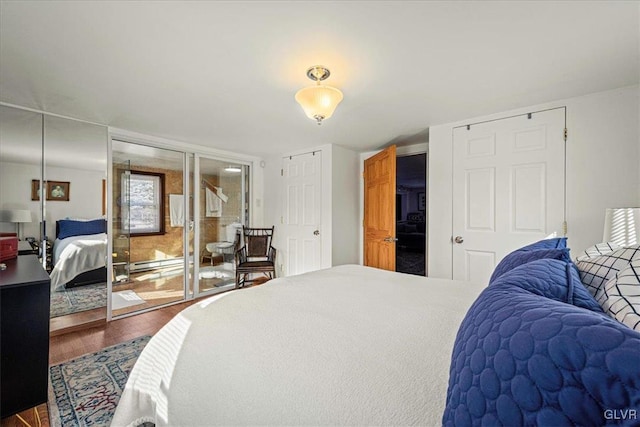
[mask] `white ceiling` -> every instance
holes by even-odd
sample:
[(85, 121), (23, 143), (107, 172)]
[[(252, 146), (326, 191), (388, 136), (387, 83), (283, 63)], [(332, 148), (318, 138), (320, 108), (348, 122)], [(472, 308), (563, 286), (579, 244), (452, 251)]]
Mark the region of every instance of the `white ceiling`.
[[(529, 105), (639, 83), (639, 34), (640, 2), (551, 2), (385, 2), (381, 1), (259, 2), (131, 2), (1, 1), (0, 6), (0, 100), (147, 134), (252, 154), (276, 153), (330, 143), (367, 151), (424, 131), (429, 126)], [(327, 82), (343, 90), (344, 100), (332, 118), (318, 127), (294, 101), (294, 92), (310, 83), (304, 72), (315, 63), (329, 67), (332, 74)]]

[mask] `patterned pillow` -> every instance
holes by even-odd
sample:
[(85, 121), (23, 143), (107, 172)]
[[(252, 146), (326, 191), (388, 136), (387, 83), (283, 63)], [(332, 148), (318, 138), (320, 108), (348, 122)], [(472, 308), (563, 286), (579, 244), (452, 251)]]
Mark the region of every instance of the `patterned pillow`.
[(576, 258), (577, 261), (585, 260), (591, 258), (611, 253), (621, 248), (622, 247), (613, 242), (608, 242), (604, 243), (599, 243), (586, 249), (583, 253)]
[(603, 286), (599, 290), (596, 299), (606, 313), (632, 329), (640, 332), (640, 258), (634, 260), (624, 269), (619, 272)]
[(620, 271), (626, 268), (633, 259), (640, 258), (640, 245), (635, 245), (627, 248), (622, 248), (608, 254), (576, 261), (576, 265), (580, 273), (580, 277), (582, 282), (594, 297), (603, 285)]

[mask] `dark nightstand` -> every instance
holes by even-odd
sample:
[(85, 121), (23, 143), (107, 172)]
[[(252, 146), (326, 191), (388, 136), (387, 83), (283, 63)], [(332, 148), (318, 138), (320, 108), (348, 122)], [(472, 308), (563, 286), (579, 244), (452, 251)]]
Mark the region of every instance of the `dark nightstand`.
[(20, 240), (22, 241), (18, 241), (18, 255), (37, 255), (38, 253), (38, 249), (33, 247), (28, 241)]

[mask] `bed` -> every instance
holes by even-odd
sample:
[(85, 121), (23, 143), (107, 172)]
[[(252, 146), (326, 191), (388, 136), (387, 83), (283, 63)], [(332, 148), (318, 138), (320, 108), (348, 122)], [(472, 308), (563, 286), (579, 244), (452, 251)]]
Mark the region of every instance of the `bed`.
[(230, 292), (209, 298), (184, 310), (155, 335), (142, 353), (131, 373), (113, 419), (113, 426), (136, 426), (149, 421), (157, 426), (178, 425), (305, 425), (440, 425), (444, 409), (451, 354), (457, 330), (466, 312), (483, 287), (464, 282), (420, 277), (353, 265), (347, 265), (291, 277), (275, 279), (262, 286)]
[(53, 268), (50, 274), (52, 291), (58, 291), (76, 286), (105, 282), (107, 277), (106, 270), (107, 237), (105, 219), (88, 221), (66, 220), (56, 221), (56, 239), (53, 244), (52, 255)]

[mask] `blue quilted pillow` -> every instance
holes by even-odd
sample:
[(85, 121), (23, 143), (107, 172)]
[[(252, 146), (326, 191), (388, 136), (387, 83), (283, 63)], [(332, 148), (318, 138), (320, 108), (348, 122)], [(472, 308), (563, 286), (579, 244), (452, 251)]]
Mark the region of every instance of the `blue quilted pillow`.
[(494, 270), (489, 282), (491, 284), (503, 274), (519, 266), (535, 260), (550, 258), (548, 259), (558, 259), (567, 262), (572, 262), (569, 253), (569, 249), (564, 248), (562, 249), (516, 250), (512, 252), (502, 259)]
[(87, 221), (61, 220), (57, 221), (57, 227), (58, 229), (57, 238), (62, 239), (74, 236), (85, 235), (89, 235), (102, 233), (106, 233), (106, 220), (102, 219), (97, 219), (95, 220)]
[(491, 286), (515, 285), (530, 292), (547, 298), (588, 309), (602, 314), (602, 308), (581, 283), (577, 270), (571, 262), (555, 259), (546, 258), (532, 261), (517, 267), (505, 273), (493, 282)]
[(504, 283), (486, 288), (470, 308), (458, 331), (453, 350), (445, 409), (442, 422), (444, 426), (498, 425), (513, 426), (531, 425), (552, 426), (579, 425), (635, 425), (637, 421), (628, 410), (640, 408), (640, 334), (600, 313), (590, 311), (539, 296), (517, 286)]
[(562, 237), (560, 238), (556, 238), (544, 239), (539, 241), (523, 247), (517, 250), (523, 251), (527, 251), (543, 249), (562, 249), (567, 247), (566, 243), (568, 238)]

